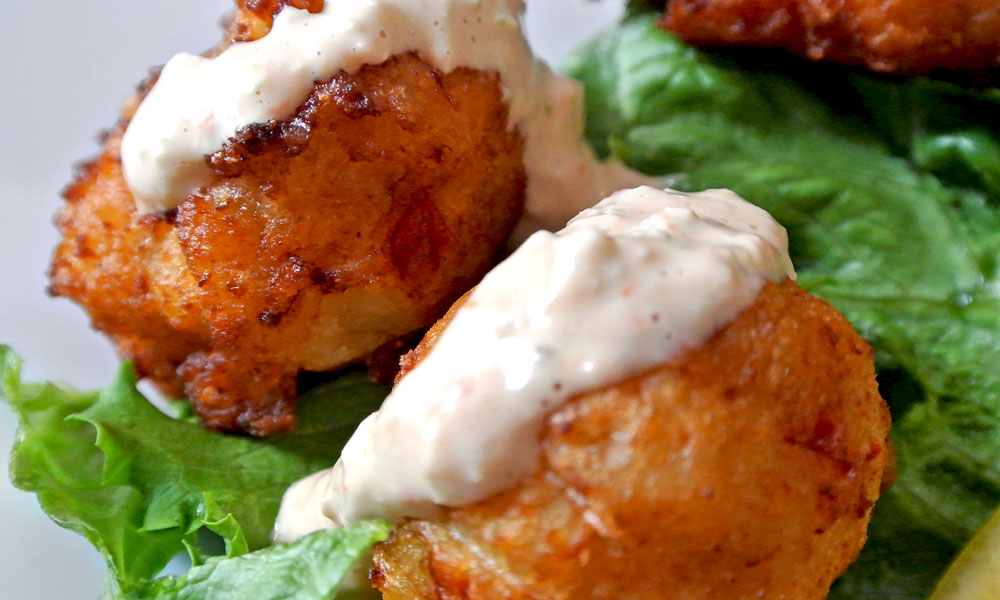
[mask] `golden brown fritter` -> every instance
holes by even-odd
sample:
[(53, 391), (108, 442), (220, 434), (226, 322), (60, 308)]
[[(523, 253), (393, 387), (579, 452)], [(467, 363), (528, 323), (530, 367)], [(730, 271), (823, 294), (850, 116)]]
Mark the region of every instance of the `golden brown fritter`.
[(811, 59), (863, 65), (874, 71), (914, 75), (944, 69), (986, 74), (1000, 66), (1000, 4), (992, 0), (670, 0), (663, 24), (689, 41), (703, 45), (746, 45), (766, 47), (785, 47), (794, 53)]
[(858, 554), (890, 454), (887, 448), (889, 414), (877, 392), (871, 350), (839, 312), (790, 283), (766, 286), (755, 303), (701, 347), (666, 365), (623, 382), (575, 397), (549, 417), (542, 436), (543, 452), (541, 471), (520, 485), (472, 507), (450, 509), (441, 522), (411, 521), (396, 530), (388, 542), (376, 547), (373, 580), (388, 600), (520, 599), (557, 600), (641, 598), (651, 600), (752, 598), (818, 600), (825, 597), (831, 583)]
[[(507, 116), (496, 75), (465, 69), (444, 75), (410, 54), (320, 84), (290, 120), (247, 127), (207, 160), (217, 174), (212, 183), (166, 215), (139, 217), (122, 175), (119, 145), (129, 114), (107, 138), (103, 154), (81, 170), (57, 219), (63, 239), (56, 251), (51, 273), (52, 293), (78, 301), (91, 315), (94, 326), (110, 335), (123, 356), (133, 359), (139, 372), (173, 396), (185, 392), (206, 425), (266, 435), (294, 427), (295, 376), (302, 370), (327, 370), (361, 359), (397, 337), (429, 325), (490, 267), (522, 213), (525, 181), (520, 135), (507, 127)], [(248, 23), (256, 17), (243, 11), (236, 22)]]

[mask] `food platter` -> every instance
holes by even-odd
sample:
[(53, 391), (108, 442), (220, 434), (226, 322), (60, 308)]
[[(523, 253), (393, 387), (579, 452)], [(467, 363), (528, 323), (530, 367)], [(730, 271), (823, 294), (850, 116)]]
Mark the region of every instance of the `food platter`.
[[(673, 0), (666, 20), (657, 11), (663, 6), (648, 0), (629, 1), (629, 15), (561, 64), (566, 75), (578, 78), (584, 89), (588, 148), (545, 127), (531, 129), (520, 115), (533, 115), (528, 123), (562, 120), (579, 127), (573, 111), (559, 106), (580, 106), (574, 84), (557, 87), (512, 84), (556, 81), (546, 69), (536, 67), (518, 31), (512, 45), (477, 46), (476, 40), (511, 40), (509, 25), (518, 0), (487, 0), (479, 4), (442, 0), (451, 12), (416, 14), (407, 0), (322, 9), (294, 0), (300, 10), (281, 13), (261, 44), (240, 44), (214, 61), (188, 56), (168, 66), (133, 118), (129, 103), (123, 112), (130, 121), (105, 138), (105, 155), (78, 177), (59, 225), (64, 236), (55, 258), (52, 292), (72, 297), (135, 359), (137, 371), (178, 397), (183, 387), (191, 408), (209, 426), (258, 436), (290, 431), (298, 417), (351, 432), (387, 393), (359, 374), (336, 375), (334, 383), (303, 393), (303, 404), (293, 413), (299, 371), (327, 371), (367, 356), (376, 373), (378, 345), (430, 322), (402, 318), (384, 330), (365, 329), (381, 306), (393, 316), (430, 311), (409, 306), (422, 296), (400, 291), (393, 301), (364, 303), (365, 312), (312, 312), (345, 291), (356, 291), (378, 279), (366, 278), (363, 268), (345, 278), (341, 263), (328, 264), (330, 243), (350, 258), (349, 244), (302, 236), (318, 254), (306, 254), (288, 223), (312, 223), (317, 209), (341, 215), (345, 210), (370, 211), (378, 227), (393, 236), (380, 241), (374, 234), (370, 255), (422, 289), (438, 289), (427, 274), (397, 263), (397, 232), (415, 232), (434, 246), (437, 230), (485, 240), (460, 209), (445, 211), (455, 222), (429, 230), (435, 212), (418, 210), (421, 230), (414, 224), (409, 206), (456, 179), (494, 171), (465, 168), (464, 146), (489, 157), (515, 156), (515, 170), (496, 171), (507, 191), (483, 203), (475, 194), (491, 188), (473, 183), (469, 193), (440, 192), (440, 197), (504, 212), (504, 199), (518, 199), (519, 168), (526, 171), (525, 218), (514, 239), (538, 225), (556, 231), (572, 213), (594, 202), (589, 195), (559, 188), (557, 208), (568, 212), (539, 220), (532, 187), (549, 163), (562, 166), (550, 173), (583, 173), (585, 164), (563, 159), (560, 151), (621, 159), (627, 166), (661, 176), (658, 185), (680, 189), (681, 195), (727, 187), (760, 206), (787, 228), (789, 248), (798, 268), (798, 285), (842, 312), (873, 348), (879, 391), (892, 411), (898, 469), (882, 471), (891, 456), (886, 405), (877, 395), (870, 348), (848, 327), (847, 337), (824, 330), (812, 336), (866, 357), (867, 397), (879, 407), (882, 416), (834, 418), (821, 397), (841, 394), (818, 382), (833, 369), (813, 361), (802, 368), (801, 386), (788, 368), (761, 415), (783, 406), (784, 389), (807, 394), (787, 404), (818, 414), (768, 438), (764, 446), (806, 454), (828, 474), (814, 480), (795, 467), (785, 489), (814, 485), (800, 510), (788, 510), (789, 519), (819, 515), (815, 523), (803, 525), (803, 540), (821, 539), (839, 520), (859, 527), (842, 564), (804, 568), (825, 573), (815, 597), (822, 595), (862, 544), (881, 480), (885, 487), (870, 530), (869, 545), (851, 570), (835, 584), (830, 599), (885, 596), (926, 599), (953, 556), (993, 512), (1000, 497), (1000, 476), (997, 475), (1000, 379), (989, 365), (1000, 359), (1000, 93), (986, 86), (995, 74), (969, 63), (966, 72), (938, 72), (913, 78), (800, 59), (771, 48), (696, 48), (665, 30), (685, 2)], [(6, 35), (8, 95), (13, 137), (3, 161), (6, 215), (0, 234), (8, 243), (0, 314), (0, 346), (5, 391), (26, 425), (12, 467), (20, 487), (35, 489), (49, 513), (88, 533), (109, 559), (119, 586), (126, 596), (200, 585), (218, 564), (246, 564), (214, 557), (202, 566), (196, 533), (201, 526), (223, 536), (230, 557), (268, 546), (279, 493), (290, 483), (328, 464), (331, 455), (281, 450), (286, 440), (319, 432), (306, 425), (296, 434), (255, 443), (250, 438), (209, 433), (193, 423), (169, 419), (133, 393), (131, 371), (126, 366), (104, 396), (20, 384), (15, 353), (25, 358), (24, 381), (61, 380), (87, 390), (107, 381), (117, 359), (100, 337), (88, 331), (86, 317), (72, 305), (47, 299), (45, 270), (57, 234), (47, 221), (59, 205), (58, 188), (71, 178), (71, 164), (97, 149), (81, 141), (115, 121), (116, 103), (149, 68), (179, 50), (197, 50), (217, 39), (218, 19), (230, 2), (145, 9), (110, 2), (53, 18), (22, 9), (14, 16), (20, 27)], [(0, 486), (0, 505), (8, 515), (0, 534), (13, 541), (10, 559), (0, 572), (15, 595), (92, 597), (99, 586), (97, 559), (80, 540), (54, 529), (29, 497)], [(540, 57), (557, 64), (570, 50), (622, 14), (624, 1), (529, 0), (526, 31)], [(298, 106), (304, 119), (280, 122), (281, 109), (242, 121), (226, 111), (235, 106), (295, 106), (291, 97), (279, 102), (268, 95), (312, 88), (319, 106), (338, 106), (333, 112), (350, 125), (314, 128), (320, 136), (351, 132), (333, 143), (297, 143), (324, 115), (310, 101)], [(449, 82), (469, 75), (454, 66), (497, 72), (508, 97), (507, 131), (502, 130), (504, 110), (493, 93), (491, 103), (477, 105), (474, 84), (461, 94), (466, 114), (487, 115), (493, 129), (461, 125)], [(404, 91), (393, 74), (431, 57), (424, 74), (425, 89), (441, 100), (427, 130), (404, 127), (409, 121), (400, 108), (424, 96)], [(182, 183), (159, 196), (129, 179), (134, 155), (129, 132), (148, 132), (149, 123), (175, 133), (140, 135), (141, 155)], [(390, 531), (390, 523), (358, 523), (356, 531), (325, 499), (320, 530), (310, 541), (366, 535), (366, 548)], [(293, 565), (282, 577), (267, 577), (282, 593), (311, 563), (286, 559), (298, 549), (312, 547), (308, 556), (348, 556), (327, 546), (275, 545), (253, 555), (261, 560)], [(230, 29), (233, 40), (252, 40), (270, 29), (274, 4), (248, 2)], [(351, 395), (356, 421), (310, 412), (310, 399), (326, 393)], [(171, 557), (186, 545), (197, 565), (190, 578), (152, 581)], [(734, 578), (765, 595), (781, 587), (764, 575), (782, 561), (775, 552), (747, 552), (765, 557), (757, 575)], [(651, 582), (671, 569), (645, 569), (646, 579), (619, 573), (607, 580), (620, 594), (629, 595), (617, 581), (644, 581), (647, 589), (680, 589)], [(478, 456), (477, 443), (509, 448), (518, 444), (490, 441), (489, 434), (464, 441), (448, 456)], [(392, 598), (391, 575), (377, 569), (395, 541), (376, 547), (374, 580)], [(361, 176), (363, 197), (346, 191), (356, 165), (382, 164), (374, 177)], [(649, 530), (614, 536), (592, 529), (625, 557), (624, 546), (647, 537)], [(482, 509), (490, 493), (453, 504), (436, 498), (428, 508)], [(423, 513), (400, 513), (393, 539), (404, 539)], [(321, 165), (343, 177), (318, 179), (294, 176), (296, 161), (310, 171)], [(699, 506), (716, 507), (694, 521), (706, 525), (729, 514), (711, 502), (715, 486)], [(33, 577), (32, 565), (57, 565), (72, 577)], [(0, 443), (12, 444), (13, 418), (0, 409)], [(881, 423), (881, 432), (866, 442), (843, 442), (866, 426)], [(466, 397), (467, 387), (416, 393), (421, 398)], [(433, 263), (449, 263), (474, 270), (487, 256), (456, 261), (433, 253)], [(631, 170), (599, 196), (649, 178)], [(323, 33), (340, 22), (365, 35), (330, 38)], [(256, 486), (271, 476), (271, 488), (249, 501), (243, 479)], [(747, 491), (781, 504), (752, 476)], [(396, 131), (424, 131), (418, 146), (396, 137)], [(437, 125), (447, 124), (461, 136), (440, 139), (431, 135)], [(387, 123), (392, 142), (381, 147), (374, 123)], [(685, 494), (650, 501), (654, 515)], [(269, 173), (248, 165), (278, 158), (279, 168)], [(745, 498), (734, 503), (759, 519), (763, 512)], [(911, 47), (906, 59), (928, 58), (928, 45)], [(657, 469), (634, 477), (645, 486), (665, 471)], [(267, 457), (295, 457), (288, 469), (265, 461)], [(544, 560), (520, 558), (526, 573), (540, 568)], [(267, 82), (231, 85), (229, 73)], [(421, 376), (407, 376), (383, 407)], [(721, 527), (713, 530), (725, 541), (746, 538)], [(409, 265), (414, 237), (399, 236)], [(777, 569), (794, 586), (811, 578)], [(834, 487), (861, 480), (870, 493)], [(437, 61), (444, 55), (468, 57), (469, 65)], [(666, 287), (657, 294), (653, 322), (658, 322)], [(242, 463), (244, 452), (261, 451), (261, 462)], [(482, 355), (506, 368), (498, 357), (515, 355), (483, 350)], [(141, 212), (145, 205), (160, 213), (136, 218), (134, 198)], [(202, 79), (176, 79), (173, 65)], [(404, 372), (420, 361), (421, 351), (404, 360)], [(348, 324), (341, 337), (315, 337)], [(231, 589), (225, 574), (207, 585)], [(650, 528), (685, 520), (652, 518)], [(753, 570), (762, 562), (739, 557), (739, 564)], [(715, 420), (709, 439), (726, 439)], [(324, 448), (341, 448), (324, 429)], [(330, 148), (344, 163), (326, 161), (322, 154)], [(523, 136), (523, 154), (513, 140), (513, 129)], [(518, 402), (502, 406), (533, 404), (517, 389)], [(652, 347), (647, 342), (627, 341), (629, 349)], [(351, 238), (366, 239), (361, 229), (346, 229)], [(400, 494), (402, 503), (416, 504), (420, 497)], [(122, 507), (108, 519), (102, 505)], [(500, 248), (510, 229), (503, 230), (493, 242)], [(658, 436), (646, 447), (655, 448), (671, 436)], [(559, 348), (565, 337), (536, 347)], [(323, 227), (319, 235), (337, 235), (337, 227)], [(388, 6), (406, 18), (376, 12)], [(358, 63), (338, 62), (350, 50)], [(470, 337), (478, 342), (495, 337), (492, 332)], [(214, 254), (212, 243), (237, 258)], [(465, 45), (425, 45), (429, 39)], [(689, 482), (692, 476), (671, 476), (670, 482)], [(310, 569), (340, 579), (340, 571)], [(658, 552), (678, 542), (651, 544)], [(682, 561), (698, 552), (673, 552)], [(577, 580), (564, 580), (559, 589), (573, 588)], [(546, 139), (545, 154), (531, 140)], [(733, 371), (753, 374), (761, 371), (745, 366)], [(189, 141), (213, 135), (210, 145)], [(408, 477), (386, 477), (393, 487)], [(649, 308), (618, 316), (618, 323)], [(341, 51), (323, 45), (330, 41), (343, 44)], [(408, 178), (410, 173), (425, 173), (425, 181)], [(410, 419), (420, 437), (427, 429)], [(726, 501), (741, 497), (724, 488)], [(615, 314), (609, 308), (594, 309), (604, 316)], [(92, 424), (101, 435), (95, 448)], [(676, 418), (648, 419), (654, 425)], [(720, 567), (696, 570), (708, 575)]]

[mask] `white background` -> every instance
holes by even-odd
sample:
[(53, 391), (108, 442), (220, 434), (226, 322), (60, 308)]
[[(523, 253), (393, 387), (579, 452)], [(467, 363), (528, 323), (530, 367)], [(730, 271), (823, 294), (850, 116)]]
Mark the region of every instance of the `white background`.
[[(66, 300), (52, 300), (44, 293), (49, 257), (58, 237), (50, 220), (61, 202), (59, 192), (70, 179), (73, 164), (98, 153), (97, 133), (116, 122), (119, 104), (152, 67), (180, 51), (201, 51), (219, 41), (219, 21), (233, 3), (229, 0), (100, 0), (43, 2), (28, 0), (0, 0), (0, 115), (4, 116), (0, 138), (0, 342), (11, 346), (26, 359), (25, 376), (30, 380), (53, 379), (85, 388), (99, 387), (109, 378), (117, 361), (105, 339), (91, 331), (84, 312)], [(59, 529), (42, 514), (33, 496), (13, 489), (6, 477), (0, 476), (0, 596), (9, 599), (96, 599), (104, 566), (99, 556), (81, 536)], [(528, 0), (527, 33), (538, 53), (552, 63), (620, 14), (624, 0)], [(0, 405), (0, 455), (5, 455), (14, 440), (15, 422), (7, 407)]]

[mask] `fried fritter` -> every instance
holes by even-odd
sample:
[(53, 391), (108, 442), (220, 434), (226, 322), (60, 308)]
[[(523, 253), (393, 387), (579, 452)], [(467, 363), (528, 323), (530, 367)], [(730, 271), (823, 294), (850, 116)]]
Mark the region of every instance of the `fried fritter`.
[[(292, 119), (247, 127), (207, 160), (216, 174), (213, 182), (166, 215), (139, 216), (122, 174), (119, 143), (135, 103), (107, 139), (102, 156), (81, 170), (56, 221), (63, 236), (51, 267), (52, 293), (76, 300), (90, 313), (94, 326), (112, 336), (121, 355), (134, 360), (137, 370), (173, 397), (186, 392), (200, 418), (211, 427), (267, 435), (292, 428), (297, 373), (332, 369), (358, 360), (400, 336), (429, 325), (491, 266), (523, 211), (525, 179), (520, 135), (507, 127), (507, 112), (496, 75), (463, 68), (444, 75), (410, 53), (318, 85)], [(244, 2), (244, 9), (229, 32), (235, 38), (258, 35), (282, 2)], [(267, 4), (260, 14), (247, 11), (248, 4)]]
[[(666, 365), (614, 385), (578, 396), (549, 416), (543, 435), (542, 465), (538, 473), (515, 488), (470, 507), (450, 509), (442, 521), (408, 521), (376, 549), (372, 579), (387, 600), (528, 598), (545, 600), (644, 598), (652, 600), (753, 598), (819, 600), (859, 552), (890, 454), (888, 447), (889, 414), (876, 388), (871, 349), (836, 310), (790, 283), (766, 286), (755, 303), (703, 345)], [(409, 363), (418, 362), (440, 324)]]
[(692, 43), (703, 45), (745, 45), (765, 47), (785, 47), (794, 53), (811, 59), (862, 65), (876, 72), (916, 75), (943, 69), (985, 74), (1000, 66), (1000, 4), (992, 0), (955, 0), (944, 2), (937, 0), (669, 0), (663, 24)]

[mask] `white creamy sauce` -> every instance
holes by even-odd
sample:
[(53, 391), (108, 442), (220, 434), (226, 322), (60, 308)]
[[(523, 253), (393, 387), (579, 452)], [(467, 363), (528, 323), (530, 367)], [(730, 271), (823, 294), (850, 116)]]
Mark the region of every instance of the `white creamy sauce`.
[(483, 279), (420, 363), (401, 380), (377, 412), (364, 421), (345, 447), (337, 465), (288, 490), (274, 531), (278, 540), (287, 541), (323, 527), (343, 526), (365, 519), (432, 518), (443, 508), (469, 505), (511, 487), (538, 468), (541, 429), (548, 414), (576, 394), (618, 382), (669, 361), (687, 349), (696, 348), (753, 302), (766, 281), (779, 282), (795, 276), (788, 254), (786, 231), (763, 210), (722, 189), (691, 194), (644, 187), (618, 192), (577, 216), (559, 233), (539, 232)]
[(121, 146), (124, 175), (140, 212), (148, 213), (172, 209), (211, 180), (212, 172), (205, 160), (246, 125), (291, 117), (317, 84), (341, 72), (355, 73), (364, 65), (380, 64), (392, 56), (412, 51), (444, 73), (463, 67), (498, 73), (509, 112), (509, 126), (518, 128), (525, 142), (524, 162), (528, 176), (526, 215), (522, 230), (540, 226), (561, 227), (572, 215), (618, 188), (648, 182), (619, 163), (600, 163), (583, 140), (582, 86), (552, 72), (548, 66), (534, 58), (519, 23), (524, 4), (519, 0), (328, 0), (319, 14), (286, 6), (276, 17), (270, 33), (257, 41), (234, 44), (213, 59), (182, 53), (168, 62), (128, 126)]

